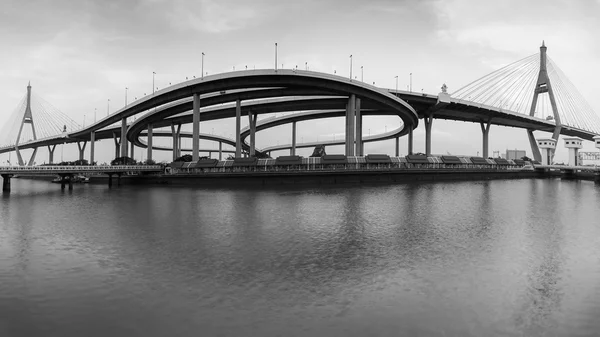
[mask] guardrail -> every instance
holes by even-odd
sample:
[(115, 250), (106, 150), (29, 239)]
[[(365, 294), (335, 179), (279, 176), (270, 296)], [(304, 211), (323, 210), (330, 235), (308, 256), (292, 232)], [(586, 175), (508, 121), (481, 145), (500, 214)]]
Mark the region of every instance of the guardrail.
[(345, 172), (392, 171), (430, 170), (447, 171), (475, 170), (495, 172), (518, 171), (533, 171), (533, 168), (525, 168), (521, 166), (499, 165), (456, 164), (431, 163), (425, 164), (397, 163), (370, 163), (324, 164), (314, 164), (285, 165), (263, 165), (241, 166), (234, 166), (203, 168), (198, 167), (182, 168), (167, 168), (167, 174), (199, 174), (222, 173), (241, 173), (264, 172), (300, 172), (311, 171), (334, 172)]
[(118, 172), (159, 172), (163, 170), (162, 165), (119, 165), (111, 166), (105, 165), (107, 166), (0, 166), (0, 173), (68, 173), (99, 172), (103, 173)]
[(535, 165), (534, 167), (537, 169), (541, 169), (560, 170), (566, 170), (581, 171), (600, 172), (600, 167), (596, 166), (578, 166), (556, 165)]

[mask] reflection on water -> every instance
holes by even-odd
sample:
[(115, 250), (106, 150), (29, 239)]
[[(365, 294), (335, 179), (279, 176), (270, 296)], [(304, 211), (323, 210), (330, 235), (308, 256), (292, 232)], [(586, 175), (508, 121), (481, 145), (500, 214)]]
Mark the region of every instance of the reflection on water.
[(63, 191), (46, 182), (13, 180), (13, 192), (0, 198), (0, 336), (97, 336), (116, 335), (139, 336), (307, 336), (324, 335), (363, 336), (368, 335), (487, 336), (592, 336), (600, 331), (600, 195), (600, 189), (592, 183), (554, 180), (527, 180), (378, 185), (244, 189), (210, 189), (200, 188), (76, 186), (73, 191)]

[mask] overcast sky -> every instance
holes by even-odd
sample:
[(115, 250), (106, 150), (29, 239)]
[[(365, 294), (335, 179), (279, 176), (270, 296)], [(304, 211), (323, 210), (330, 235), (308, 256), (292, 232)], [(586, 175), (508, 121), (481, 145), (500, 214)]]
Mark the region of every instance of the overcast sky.
[[(545, 39), (549, 55), (575, 85), (596, 111), (600, 113), (600, 102), (596, 99), (600, 86), (595, 79), (600, 72), (600, 43), (597, 35), (600, 30), (600, 0), (586, 1), (524, 1), (520, 0), (484, 1), (453, 0), (447, 1), (356, 0), (282, 1), (261, 0), (255, 1), (201, 0), (37, 1), (3, 0), (0, 14), (0, 124), (4, 124), (24, 96), (29, 79), (35, 93), (80, 123), (86, 114), (88, 125), (96, 107), (99, 116), (106, 113), (107, 99), (111, 100), (110, 111), (123, 106), (127, 86), (129, 101), (152, 91), (152, 71), (156, 72), (156, 86), (161, 88), (200, 74), (201, 52), (205, 53), (204, 71), (212, 74), (250, 67), (273, 68), (275, 42), (279, 43), (279, 64), (287, 68), (308, 66), (312, 70), (349, 75), (349, 55), (353, 54), (354, 74), (359, 74), (363, 65), (365, 82), (392, 89), (395, 85), (394, 76), (399, 75), (399, 87), (405, 89), (413, 72), (413, 90), (436, 94), (444, 82), (451, 92), (507, 64), (538, 52), (541, 42)], [(480, 125), (457, 122), (435, 121), (434, 126), (433, 153), (474, 154), (482, 149)], [(525, 131), (492, 126), (490, 134), (490, 151), (518, 148), (530, 151)], [(325, 122), (303, 122), (298, 125), (299, 140), (331, 137), (344, 129), (342, 118)], [(290, 142), (288, 126), (256, 135), (258, 146)], [(397, 126), (397, 118), (374, 118), (365, 122), (365, 127), (376, 133)], [(229, 135), (233, 133), (233, 122), (225, 121), (202, 126), (202, 131)], [(366, 145), (366, 152), (393, 153), (393, 141)], [(105, 140), (100, 147), (100, 161), (108, 161), (112, 155), (112, 145)], [(423, 129), (421, 124), (415, 135), (415, 151), (424, 151)], [(65, 152), (65, 159), (75, 159), (76, 151)], [(401, 142), (401, 153), (406, 154), (406, 139)], [(46, 151), (40, 151), (40, 162), (47, 158)], [(170, 155), (166, 153), (158, 157), (168, 159)]]

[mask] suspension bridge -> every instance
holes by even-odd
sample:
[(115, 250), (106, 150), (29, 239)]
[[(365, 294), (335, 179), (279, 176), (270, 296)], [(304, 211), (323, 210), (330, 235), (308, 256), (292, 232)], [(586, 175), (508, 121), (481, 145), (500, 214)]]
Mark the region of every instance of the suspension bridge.
[[(136, 147), (147, 149), (147, 159), (152, 159), (152, 151), (172, 151), (174, 160), (184, 152), (191, 152), (194, 161), (198, 160), (200, 151), (219, 153), (229, 151), (237, 157), (267, 155), (274, 151), (289, 149), (292, 156), (301, 147), (344, 145), (344, 156), (364, 156), (364, 143), (396, 139), (396, 156), (399, 156), (399, 137), (408, 136), (408, 153), (413, 155), (413, 131), (421, 120), (425, 125), (426, 156), (431, 154), (432, 129), (435, 118), (480, 123), (482, 132), (482, 155), (487, 158), (491, 125), (521, 128), (527, 133), (534, 159), (550, 165), (560, 135), (573, 139), (593, 141), (600, 147), (600, 118), (546, 52), (548, 48), (542, 43), (539, 53), (524, 58), (482, 77), (451, 93), (443, 85), (440, 94), (429, 94), (381, 88), (348, 78), (310, 71), (274, 69), (236, 71), (197, 78), (170, 86), (133, 102), (104, 118), (85, 127), (80, 125), (33, 93), (29, 84), (25, 96), (2, 130), (0, 153), (15, 152), (19, 166), (33, 165), (37, 150), (44, 147), (48, 148), (50, 164), (57, 144), (78, 143), (79, 159), (84, 159), (88, 142), (89, 162), (94, 163), (94, 142), (107, 139), (115, 142), (115, 157), (131, 155)], [(302, 143), (296, 142), (296, 123), (334, 117), (343, 117), (346, 128), (345, 135), (336, 139)], [(286, 124), (292, 124), (291, 144), (271, 145), (261, 150), (255, 147), (255, 132)], [(398, 126), (385, 133), (363, 137), (362, 118), (371, 115), (389, 115), (398, 117)], [(200, 133), (200, 121), (208, 121), (232, 117), (236, 120), (235, 139)], [(154, 145), (153, 138), (172, 138), (171, 146)], [(218, 148), (200, 148), (200, 139), (218, 142)], [(192, 148), (183, 148), (181, 138), (191, 138)], [(242, 130), (240, 120), (246, 114), (250, 125)], [(34, 149), (28, 161), (20, 152), (25, 149)], [(280, 116), (258, 119), (257, 115), (280, 113)], [(534, 132), (549, 132), (549, 137), (535, 137)], [(182, 131), (181, 126), (191, 124), (193, 132)], [(232, 146), (231, 150), (223, 149), (222, 144)]]

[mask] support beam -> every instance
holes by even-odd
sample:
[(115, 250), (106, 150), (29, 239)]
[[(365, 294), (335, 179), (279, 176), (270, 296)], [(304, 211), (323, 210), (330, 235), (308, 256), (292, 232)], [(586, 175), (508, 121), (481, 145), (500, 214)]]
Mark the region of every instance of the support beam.
[(115, 145), (115, 158), (119, 158), (120, 156), (120, 141), (116, 134), (117, 133), (113, 133), (113, 137)]
[(49, 164), (53, 164), (54, 154), (55, 149), (57, 145), (55, 144), (53, 145), (49, 145), (47, 146), (49, 151)]
[(250, 154), (249, 152), (250, 157), (254, 157), (255, 155), (255, 140), (256, 128), (257, 114), (252, 112), (253, 111), (248, 111), (249, 122), (250, 136)]
[(130, 158), (132, 158), (133, 160), (134, 156), (134, 148), (135, 150), (134, 144), (132, 141), (130, 144), (130, 149), (129, 154)]
[(19, 166), (24, 166), (25, 164), (23, 160), (17, 144), (15, 144), (15, 151), (16, 153)]
[(113, 175), (112, 173), (108, 173), (108, 186), (109, 188), (112, 187), (112, 175)]
[(83, 141), (83, 142), (78, 141), (77, 144), (79, 151), (79, 159), (80, 161), (84, 160), (84, 153), (87, 143), (87, 141)]
[(356, 98), (355, 103), (356, 103), (355, 107), (356, 123), (356, 148), (355, 152), (357, 156), (364, 156), (363, 152), (362, 129), (362, 121), (361, 104), (361, 100), (360, 98)]
[(178, 143), (177, 148), (177, 157), (181, 157), (182, 155), (182, 139), (180, 131), (181, 127), (181, 124), (178, 124), (177, 133), (177, 139)]
[(395, 140), (395, 157), (399, 157), (399, 137), (396, 137)]
[(355, 113), (355, 101), (356, 97), (354, 94), (349, 97), (348, 102), (346, 106), (346, 118), (345, 123), (346, 121), (345, 150), (346, 148), (345, 155), (348, 156), (354, 156), (354, 145)]
[(433, 114), (424, 117), (425, 124), (426, 138), (426, 154), (427, 156), (431, 155), (431, 143), (432, 139), (431, 135), (433, 119)]
[(127, 122), (126, 118), (122, 118), (121, 125), (120, 146), (121, 144), (121, 155), (125, 157), (129, 156), (128, 155), (127, 150), (127, 141), (126, 137), (127, 131)]
[(147, 159), (148, 161), (152, 160), (152, 156), (153, 138), (153, 126), (150, 122), (150, 124), (148, 124), (147, 141), (148, 148), (147, 149)]
[(192, 147), (192, 161), (197, 162), (199, 159), (199, 144), (200, 122), (200, 97), (197, 93), (193, 95), (193, 119), (192, 124), (193, 124)]
[(90, 159), (89, 163), (90, 165), (94, 165), (95, 159), (95, 133), (93, 130), (90, 135)]
[(222, 159), (222, 142), (219, 142), (219, 161), (223, 160)]
[(180, 146), (180, 134), (181, 124), (177, 124), (177, 128), (173, 122), (171, 126), (173, 145), (173, 161), (179, 157), (180, 157), (179, 144)]
[(534, 160), (541, 162), (542, 160), (542, 156), (536, 140), (533, 134), (533, 130), (529, 129), (527, 131), (528, 137), (532, 151), (532, 155)]
[(486, 122), (480, 122), (482, 133), (483, 140), (482, 141), (482, 157), (484, 158), (488, 158), (489, 156), (489, 132), (491, 124), (491, 118)]
[(241, 158), (241, 134), (240, 136), (241, 128), (241, 100), (237, 98), (236, 105), (236, 148), (235, 157), (237, 158)]
[(34, 162), (37, 152), (38, 148), (36, 146), (33, 150), (33, 152), (28, 163), (28, 166), (33, 166), (35, 162)]
[(296, 153), (296, 129), (297, 131), (296, 124), (298, 122), (294, 121), (292, 124), (292, 145), (290, 155), (295, 155)]
[(411, 127), (409, 128), (408, 139), (408, 155), (412, 155), (413, 153), (413, 128)]

